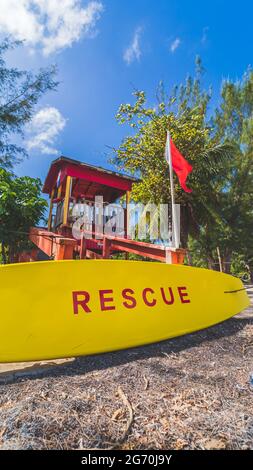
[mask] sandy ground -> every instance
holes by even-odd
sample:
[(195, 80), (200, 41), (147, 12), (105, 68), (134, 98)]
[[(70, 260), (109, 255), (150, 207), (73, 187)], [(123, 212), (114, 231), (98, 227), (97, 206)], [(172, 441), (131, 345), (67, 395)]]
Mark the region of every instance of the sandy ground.
[(28, 362), (10, 363), (0, 363), (0, 383), (5, 383), (10, 382), (17, 378), (26, 376), (37, 375), (37, 376), (42, 372), (44, 372), (49, 369), (53, 367), (69, 363), (75, 360), (70, 358), (68, 359), (61, 359), (45, 361)]
[[(94, 448), (143, 449), (253, 449), (253, 388), (250, 384), (250, 377), (253, 372), (253, 306), (239, 315), (221, 324), (193, 334), (148, 346), (91, 357), (85, 357), (59, 364), (44, 363), (40, 366), (32, 364), (4, 365), (0, 371), (0, 449), (90, 449)], [(249, 288), (249, 294), (253, 299), (253, 289)]]
[(47, 370), (52, 367), (58, 366), (69, 363), (74, 361), (76, 359), (56, 359), (49, 361), (24, 362), (16, 362), (0, 363), (0, 383), (10, 382), (17, 378), (32, 375), (37, 375), (41, 372)]

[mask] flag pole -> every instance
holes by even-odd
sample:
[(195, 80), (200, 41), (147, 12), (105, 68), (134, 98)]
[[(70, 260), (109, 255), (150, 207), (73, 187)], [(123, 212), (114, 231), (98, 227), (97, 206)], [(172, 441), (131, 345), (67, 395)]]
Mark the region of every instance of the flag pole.
[(167, 130), (167, 137), (166, 148), (165, 157), (169, 165), (170, 183), (171, 198), (172, 210), (172, 226), (174, 237), (175, 244), (175, 248), (179, 248), (179, 236), (177, 218), (175, 202), (174, 184), (173, 179), (172, 157), (171, 155), (170, 134), (169, 130), (168, 132)]

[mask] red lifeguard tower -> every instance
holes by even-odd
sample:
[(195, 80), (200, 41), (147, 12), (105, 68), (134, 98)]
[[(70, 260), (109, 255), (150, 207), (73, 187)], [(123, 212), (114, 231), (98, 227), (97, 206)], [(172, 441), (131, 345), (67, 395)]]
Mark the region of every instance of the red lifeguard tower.
[[(48, 259), (57, 260), (83, 258), (109, 258), (114, 252), (122, 252), (126, 254), (132, 253), (162, 262), (166, 262), (166, 251), (168, 260), (168, 248), (156, 244), (146, 243), (130, 239), (127, 230), (127, 206), (130, 201), (132, 185), (141, 181), (136, 178), (84, 163), (62, 156), (52, 162), (42, 192), (50, 196), (50, 203), (47, 229), (34, 227), (30, 231), (30, 239), (38, 249), (35, 257), (35, 249), (30, 255), (30, 260), (38, 259), (37, 254), (40, 249)], [(89, 232), (89, 238), (83, 237), (79, 240), (75, 239), (72, 234), (74, 220), (72, 212), (73, 206), (78, 202), (87, 204), (94, 211), (96, 196), (102, 196), (104, 206), (114, 203), (120, 198), (125, 197), (126, 207), (124, 211), (124, 225), (121, 236), (105, 235), (102, 229), (100, 234), (96, 233), (94, 223)], [(169, 248), (169, 256), (172, 263), (182, 264), (186, 250)]]

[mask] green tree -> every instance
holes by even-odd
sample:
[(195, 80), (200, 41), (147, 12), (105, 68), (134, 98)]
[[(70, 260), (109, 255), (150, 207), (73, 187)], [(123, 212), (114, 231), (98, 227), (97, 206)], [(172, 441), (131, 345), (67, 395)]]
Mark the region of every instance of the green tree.
[(132, 194), (134, 200), (143, 202), (168, 203), (170, 199), (170, 190), (168, 166), (164, 156), (165, 143), (167, 130), (169, 129), (173, 140), (180, 151), (193, 166), (194, 170), (190, 176), (188, 184), (194, 191), (190, 194), (184, 193), (175, 177), (176, 202), (181, 204), (181, 237), (182, 245), (186, 247), (190, 233), (194, 236), (199, 233), (203, 224), (207, 223), (211, 226), (220, 216), (217, 210), (219, 203), (216, 192), (227, 185), (227, 167), (234, 155), (234, 148), (231, 142), (220, 142), (219, 136), (214, 133), (207, 116), (207, 111), (211, 96), (211, 91), (201, 90), (201, 78), (203, 71), (201, 63), (197, 58), (196, 65), (196, 74), (195, 78), (188, 77), (185, 83), (175, 88), (169, 97), (165, 92), (164, 87), (161, 83), (156, 94), (157, 101), (156, 106), (148, 106), (145, 91), (134, 91), (135, 103), (121, 105), (117, 114), (116, 118), (120, 124), (129, 124), (132, 130), (131, 134), (123, 140), (119, 148), (114, 149), (113, 163), (118, 167), (141, 176), (142, 182), (134, 187)]
[(220, 206), (222, 209), (222, 222), (217, 227), (218, 242), (221, 248), (222, 258), (225, 265), (228, 266), (233, 262), (233, 257), (244, 256), (244, 262), (250, 266), (251, 274), (253, 279), (253, 245), (252, 241), (253, 225), (253, 212), (252, 208), (253, 194), (253, 71), (249, 68), (240, 80), (234, 82), (227, 80), (223, 82), (221, 92), (221, 101), (215, 112), (212, 122), (215, 138), (224, 143), (229, 143), (233, 145), (235, 149), (235, 154), (228, 173), (227, 184), (219, 194), (220, 202)]
[(6, 40), (0, 44), (0, 167), (10, 169), (16, 163), (26, 156), (26, 151), (20, 146), (16, 145), (13, 141), (13, 137), (16, 133), (22, 136), (24, 127), (31, 119), (33, 115), (35, 107), (39, 100), (47, 91), (56, 89), (57, 83), (55, 79), (56, 70), (55, 66), (40, 70), (37, 74), (15, 68), (8, 68), (5, 61), (4, 56), (7, 52), (15, 47), (21, 46), (22, 42), (18, 41), (13, 42)]
[(38, 224), (42, 217), (47, 206), (47, 202), (40, 196), (41, 192), (41, 180), (28, 177), (16, 177), (10, 172), (4, 169), (0, 169), (0, 237), (2, 260), (3, 263), (11, 262), (15, 260), (15, 256), (21, 251), (25, 249), (29, 246), (28, 235), (30, 227)]

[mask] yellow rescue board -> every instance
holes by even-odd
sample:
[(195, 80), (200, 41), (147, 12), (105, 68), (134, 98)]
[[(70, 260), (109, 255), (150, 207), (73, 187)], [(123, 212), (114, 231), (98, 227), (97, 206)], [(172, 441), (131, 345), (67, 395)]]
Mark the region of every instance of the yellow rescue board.
[(25, 361), (60, 358), (99, 353), (141, 345), (171, 338), (201, 329), (225, 320), (238, 313), (249, 305), (249, 299), (240, 280), (231, 276), (210, 270), (151, 262), (111, 260), (84, 260), (80, 261), (51, 261), (1, 266), (0, 271), (1, 313), (0, 346), (0, 362)]

